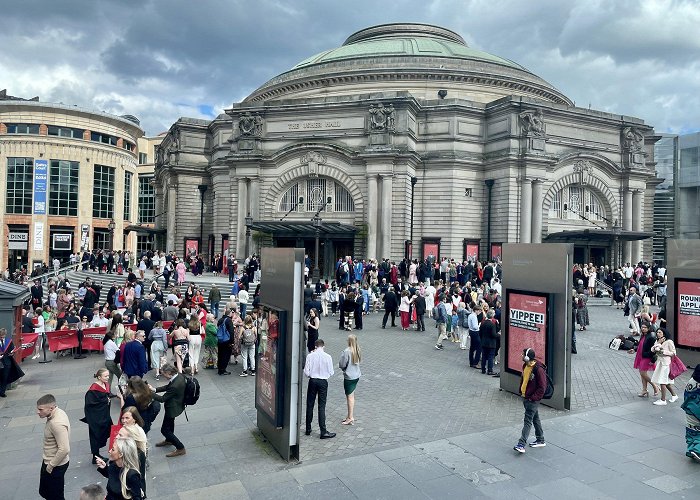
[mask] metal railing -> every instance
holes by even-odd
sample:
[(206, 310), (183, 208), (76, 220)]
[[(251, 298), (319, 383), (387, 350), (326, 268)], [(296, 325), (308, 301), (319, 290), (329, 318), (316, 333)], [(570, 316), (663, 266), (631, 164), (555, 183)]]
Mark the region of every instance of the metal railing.
[(55, 277), (62, 273), (65, 279), (68, 272), (76, 270), (77, 263), (70, 263), (63, 265), (57, 269), (52, 269), (51, 271), (35, 276), (28, 276), (29, 281), (41, 280), (42, 283), (46, 283), (50, 277)]

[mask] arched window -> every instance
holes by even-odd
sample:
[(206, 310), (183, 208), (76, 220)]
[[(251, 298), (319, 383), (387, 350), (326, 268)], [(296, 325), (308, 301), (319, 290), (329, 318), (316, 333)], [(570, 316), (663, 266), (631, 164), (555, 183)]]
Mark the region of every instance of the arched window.
[[(280, 212), (315, 212), (325, 205), (330, 197), (331, 201), (322, 209), (326, 212), (352, 213), (355, 209), (353, 198), (349, 191), (341, 184), (331, 179), (315, 177), (309, 177), (298, 181), (287, 189), (282, 196), (278, 205)], [(300, 196), (304, 199), (302, 203), (298, 203)]]
[(549, 211), (549, 217), (554, 219), (577, 220), (604, 221), (606, 217), (603, 204), (598, 196), (591, 191), (581, 186), (570, 185), (555, 193)]

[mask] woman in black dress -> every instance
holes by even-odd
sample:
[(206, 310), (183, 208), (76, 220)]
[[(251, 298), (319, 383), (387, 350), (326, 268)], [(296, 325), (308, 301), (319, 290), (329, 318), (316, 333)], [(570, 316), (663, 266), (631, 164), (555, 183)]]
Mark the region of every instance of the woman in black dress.
[(105, 446), (109, 438), (112, 421), (110, 414), (110, 409), (111, 399), (116, 396), (110, 392), (109, 379), (109, 371), (105, 368), (99, 368), (94, 376), (96, 380), (90, 387), (85, 395), (85, 404), (84, 408), (85, 416), (80, 420), (88, 424), (89, 428), (89, 438), (93, 464), (97, 463), (95, 457), (102, 457), (99, 453), (101, 448)]
[(97, 457), (98, 472), (108, 479), (106, 500), (143, 500), (141, 475), (139, 469), (138, 449), (134, 439), (127, 437), (117, 437), (112, 447), (109, 451), (109, 462)]
[(309, 312), (309, 317), (307, 321), (307, 348), (309, 353), (315, 349), (315, 343), (319, 336), (318, 329), (319, 331), (320, 321), (317, 310), (313, 307)]

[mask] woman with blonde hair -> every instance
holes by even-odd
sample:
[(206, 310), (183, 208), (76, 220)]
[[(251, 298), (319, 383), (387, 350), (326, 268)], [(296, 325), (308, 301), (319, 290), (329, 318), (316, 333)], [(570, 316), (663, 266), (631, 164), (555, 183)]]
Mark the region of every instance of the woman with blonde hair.
[(148, 452), (148, 440), (143, 428), (144, 424), (144, 420), (140, 415), (136, 407), (132, 406), (127, 406), (122, 409), (122, 414), (120, 419), (121, 427), (117, 435), (118, 437), (131, 438), (136, 442), (139, 464), (139, 471), (142, 483), (141, 487), (144, 497), (146, 494), (145, 474), (146, 468), (146, 463)]
[(354, 425), (354, 391), (361, 375), (360, 367), (361, 357), (361, 350), (356, 335), (350, 334), (348, 337), (348, 346), (341, 354), (339, 362), (339, 366), (344, 375), (344, 388), (347, 404), (347, 417), (342, 421), (342, 425)]
[(196, 313), (192, 313), (187, 326), (189, 330), (189, 350), (190, 366), (192, 369), (192, 375), (197, 374), (202, 343), (202, 339), (201, 335), (204, 329)]
[(138, 448), (134, 439), (127, 437), (117, 437), (112, 447), (109, 451), (109, 461), (105, 462), (102, 458), (97, 458), (98, 472), (108, 479), (106, 488), (107, 492), (106, 500), (143, 500), (142, 485), (142, 480), (139, 468)]

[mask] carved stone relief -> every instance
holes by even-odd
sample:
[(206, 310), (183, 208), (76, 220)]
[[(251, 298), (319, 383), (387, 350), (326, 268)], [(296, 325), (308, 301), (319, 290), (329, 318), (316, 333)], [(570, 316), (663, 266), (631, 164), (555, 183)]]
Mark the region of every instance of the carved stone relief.
[(589, 176), (592, 176), (593, 172), (593, 167), (591, 163), (587, 160), (579, 160), (574, 163), (573, 168), (574, 173), (579, 173), (579, 183), (582, 185), (586, 185), (588, 181)]
[(370, 122), (370, 130), (378, 132), (395, 131), (395, 109), (392, 104), (385, 106), (381, 103), (373, 104), (369, 107)]
[(318, 165), (324, 165), (326, 162), (326, 157), (320, 153), (315, 151), (310, 151), (301, 157), (300, 161), (302, 165), (307, 165), (307, 172), (310, 177), (318, 177), (319, 173)]
[(245, 112), (239, 119), (239, 130), (241, 136), (254, 137), (260, 137), (262, 134), (264, 120), (257, 113), (253, 115), (249, 112)]

